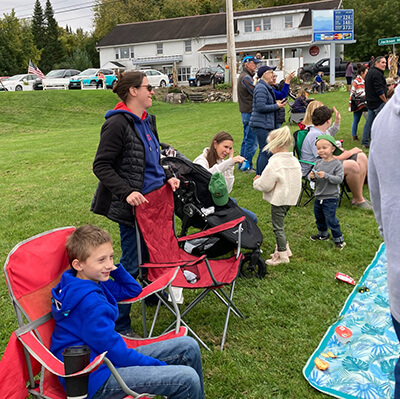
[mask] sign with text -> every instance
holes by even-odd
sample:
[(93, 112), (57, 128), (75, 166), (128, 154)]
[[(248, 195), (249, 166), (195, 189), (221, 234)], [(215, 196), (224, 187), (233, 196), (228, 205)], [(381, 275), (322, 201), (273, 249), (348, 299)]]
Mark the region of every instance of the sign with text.
[(313, 10), (312, 13), (313, 37), (313, 42), (340, 42), (353, 41), (354, 37), (354, 13), (352, 9), (346, 10)]
[(400, 37), (391, 37), (393, 38), (388, 38), (378, 39), (378, 45), (381, 46), (386, 45), (390, 45), (399, 44), (400, 42)]

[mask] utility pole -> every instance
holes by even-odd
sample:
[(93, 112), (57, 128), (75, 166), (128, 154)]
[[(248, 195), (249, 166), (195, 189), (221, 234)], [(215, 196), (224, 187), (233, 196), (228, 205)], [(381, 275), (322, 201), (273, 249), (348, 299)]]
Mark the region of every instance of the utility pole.
[(232, 0), (226, 0), (226, 11), (227, 33), (227, 60), (229, 68), (230, 73), (230, 77), (232, 88), (232, 98), (233, 102), (238, 102), (237, 90), (236, 63), (236, 54), (235, 45), (234, 30), (233, 13), (233, 9)]

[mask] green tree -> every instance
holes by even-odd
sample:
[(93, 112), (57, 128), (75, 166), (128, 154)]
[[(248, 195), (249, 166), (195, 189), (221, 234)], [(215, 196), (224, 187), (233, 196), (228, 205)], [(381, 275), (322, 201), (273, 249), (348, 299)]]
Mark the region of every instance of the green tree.
[(369, 60), (371, 56), (385, 55), (392, 51), (392, 46), (378, 46), (378, 39), (383, 38), (399, 36), (400, 28), (400, 22), (394, 10), (398, 10), (400, 6), (400, 0), (383, 0), (379, 2), (379, 10), (378, 12), (376, 0), (364, 0), (360, 2), (357, 0), (345, 0), (343, 3), (345, 9), (354, 9), (354, 36), (357, 42), (353, 44), (345, 46), (345, 58), (357, 61), (365, 61)]
[(31, 27), (32, 32), (35, 45), (38, 49), (42, 49), (45, 45), (45, 23), (43, 11), (40, 1), (36, 0), (33, 12)]
[(46, 73), (53, 69), (56, 64), (62, 61), (64, 57), (64, 53), (62, 45), (60, 38), (60, 29), (54, 17), (54, 12), (50, 0), (47, 0), (44, 14), (46, 23), (45, 36), (45, 44), (43, 48), (41, 60), (39, 65), (43, 72), (46, 71)]

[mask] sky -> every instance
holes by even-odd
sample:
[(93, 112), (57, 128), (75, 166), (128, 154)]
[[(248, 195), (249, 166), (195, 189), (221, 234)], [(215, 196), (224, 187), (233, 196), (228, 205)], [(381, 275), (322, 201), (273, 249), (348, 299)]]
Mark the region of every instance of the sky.
[[(87, 32), (91, 32), (93, 29), (93, 16), (92, 7), (95, 1), (91, 0), (50, 0), (54, 11), (54, 16), (57, 21), (59, 26), (65, 28), (66, 25), (70, 26), (74, 32), (77, 28), (81, 28)], [(33, 11), (36, 0), (0, 0), (0, 17), (3, 18), (3, 14), (10, 14), (13, 8), (18, 18), (29, 18), (33, 15)], [(46, 0), (40, 0), (43, 10), (45, 9)]]

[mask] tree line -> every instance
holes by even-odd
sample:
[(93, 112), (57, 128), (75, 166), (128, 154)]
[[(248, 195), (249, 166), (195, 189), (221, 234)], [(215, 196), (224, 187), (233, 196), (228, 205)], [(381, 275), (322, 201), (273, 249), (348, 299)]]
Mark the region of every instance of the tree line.
[[(58, 26), (50, 0), (47, 0), (43, 10), (40, 0), (36, 0), (31, 20), (17, 19), (14, 11), (0, 19), (0, 76), (27, 72), (29, 58), (45, 73), (56, 68), (73, 68), (82, 70), (91, 67), (99, 67), (99, 58), (95, 47), (97, 42), (111, 31), (117, 24), (213, 13), (217, 13), (225, 10), (226, 0), (149, 0), (145, 2), (141, 0), (95, 0), (93, 8), (94, 14), (94, 31), (89, 34), (80, 29), (74, 32), (67, 26), (63, 28)], [(354, 30), (357, 43), (345, 46), (345, 59), (356, 61), (365, 61), (371, 57), (392, 52), (392, 46), (378, 47), (378, 39), (400, 35), (400, 22), (395, 11), (400, 8), (400, 0), (380, 0), (379, 9), (375, 0), (343, 0), (343, 8), (354, 9)], [(235, 11), (260, 7), (268, 7), (307, 2), (311, 0), (233, 0), (233, 7)]]

